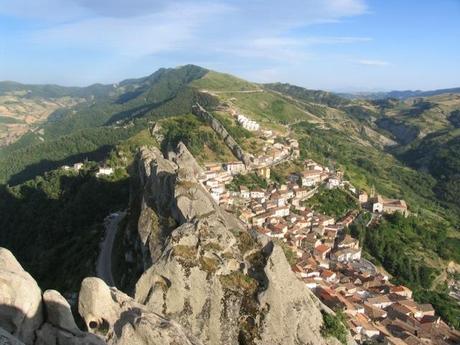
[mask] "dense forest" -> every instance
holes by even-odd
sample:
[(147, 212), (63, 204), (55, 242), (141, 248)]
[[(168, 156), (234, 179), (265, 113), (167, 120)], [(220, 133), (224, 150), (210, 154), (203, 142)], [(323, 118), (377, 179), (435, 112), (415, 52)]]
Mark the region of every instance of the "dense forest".
[(104, 218), (112, 212), (126, 209), (129, 196), (129, 183), (127, 178), (115, 179), (96, 178), (89, 163), (84, 170), (78, 173), (72, 171), (56, 170), (35, 179), (14, 187), (0, 186), (0, 247), (5, 247), (13, 251), (26, 270), (31, 273), (43, 289), (52, 288), (65, 292), (77, 291), (83, 278), (94, 274), (95, 261), (104, 228), (103, 224)]

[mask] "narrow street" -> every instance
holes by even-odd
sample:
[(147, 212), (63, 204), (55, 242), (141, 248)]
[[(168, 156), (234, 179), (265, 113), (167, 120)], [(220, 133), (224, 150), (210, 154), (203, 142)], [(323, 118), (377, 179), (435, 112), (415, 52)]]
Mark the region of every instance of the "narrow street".
[(100, 244), (100, 250), (99, 255), (97, 260), (96, 273), (97, 277), (101, 278), (107, 285), (111, 286), (115, 286), (114, 280), (112, 274), (112, 251), (114, 242), (119, 224), (125, 215), (125, 212), (112, 213), (112, 214), (105, 218), (104, 222), (105, 226), (105, 234), (104, 238)]

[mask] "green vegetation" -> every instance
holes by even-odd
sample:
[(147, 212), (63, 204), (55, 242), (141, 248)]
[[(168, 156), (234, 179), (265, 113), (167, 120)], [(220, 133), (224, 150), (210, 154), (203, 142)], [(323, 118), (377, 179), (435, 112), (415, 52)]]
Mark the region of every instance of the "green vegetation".
[(460, 193), (460, 128), (452, 131), (440, 131), (432, 134), (412, 144), (410, 148), (405, 152), (399, 155), (400, 158), (412, 166), (419, 169), (427, 169), (436, 180), (436, 184), (434, 185), (433, 189), (438, 199), (442, 202), (445, 207), (450, 207), (460, 214), (460, 200), (458, 196)]
[(66, 164), (70, 164), (87, 159), (94, 160), (102, 160), (114, 147), (118, 143), (122, 140), (126, 139), (141, 129), (140, 125), (124, 129), (120, 128), (104, 127), (88, 129), (51, 141), (46, 141), (42, 143), (13, 151), (7, 151), (0, 155), (0, 183), (5, 183), (14, 184), (21, 183), (45, 172), (59, 167)]
[(276, 127), (280, 127), (279, 124), (287, 124), (306, 117), (305, 112), (298, 108), (293, 102), (289, 102), (277, 94), (270, 92), (244, 93), (232, 93), (230, 92), (225, 94), (225, 98), (233, 100), (231, 102), (246, 113), (249, 117), (261, 123), (265, 127), (269, 128)]
[(455, 110), (451, 112), (448, 118), (448, 119), (455, 128), (460, 128), (460, 110)]
[(129, 197), (129, 184), (126, 178), (116, 181), (95, 178), (91, 171), (83, 171), (79, 173), (57, 170), (12, 188), (0, 186), (0, 246), (10, 249), (24, 267), (38, 282), (42, 289), (55, 288), (62, 292), (77, 291), (83, 278), (92, 275), (98, 250), (98, 245), (104, 230), (103, 219), (112, 212), (126, 208)]
[(223, 115), (219, 113), (214, 113), (213, 115), (224, 127), (231, 136), (232, 136), (240, 145), (244, 139), (251, 138), (253, 137), (252, 133), (241, 126), (234, 122), (227, 116)]
[(168, 147), (175, 147), (181, 141), (185, 144), (192, 154), (200, 161), (224, 161), (233, 159), (233, 156), (222, 140), (218, 136), (207, 124), (196, 117), (192, 115), (185, 115), (187, 116), (176, 117), (162, 121), (161, 124), (163, 130), (164, 138), (162, 145), (162, 150), (167, 151)]
[(229, 190), (234, 191), (239, 191), (239, 187), (241, 186), (245, 186), (249, 188), (249, 190), (253, 190), (258, 188), (262, 188), (264, 189), (268, 187), (268, 183), (266, 180), (254, 173), (248, 173), (250, 174), (242, 175), (236, 175), (233, 180), (227, 187)]
[(346, 215), (350, 211), (358, 208), (357, 200), (347, 192), (341, 189), (333, 189), (329, 190), (322, 187), (314, 196), (306, 201), (306, 204), (310, 207), (314, 208), (315, 210), (325, 214), (336, 218), (340, 218)]
[(224, 288), (230, 290), (234, 292), (239, 293), (246, 295), (252, 295), (256, 291), (258, 284), (255, 279), (250, 277), (239, 271), (235, 271), (227, 275), (220, 275), (218, 276), (221, 283)]
[(24, 122), (20, 120), (19, 119), (8, 116), (4, 116), (0, 115), (0, 125), (3, 124), (20, 124)]
[(260, 89), (257, 85), (235, 77), (231, 75), (217, 72), (213, 71), (208, 71), (203, 77), (195, 80), (191, 84), (191, 86), (201, 89), (205, 89), (211, 91), (241, 91), (256, 90)]
[(288, 84), (278, 83), (272, 84), (264, 84), (264, 87), (274, 91), (279, 92), (286, 95), (305, 102), (317, 103), (326, 105), (331, 106), (336, 106), (345, 105), (351, 102), (350, 101), (335, 94), (328, 92), (320, 90), (311, 90), (296, 86)]
[(323, 337), (334, 337), (339, 340), (343, 345), (347, 344), (347, 330), (345, 326), (346, 318), (342, 311), (337, 311), (335, 315), (323, 312), (323, 325), (321, 328), (321, 333)]

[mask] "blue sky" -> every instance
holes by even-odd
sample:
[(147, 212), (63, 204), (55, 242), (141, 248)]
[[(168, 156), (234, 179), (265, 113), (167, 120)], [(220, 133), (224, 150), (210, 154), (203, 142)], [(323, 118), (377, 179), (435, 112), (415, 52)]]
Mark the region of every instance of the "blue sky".
[(460, 86), (460, 0), (198, 0), (0, 0), (0, 80), (12, 80), (30, 83), (56, 83), (66, 85), (85, 85), (97, 82), (109, 83), (150, 74), (160, 67), (171, 67), (191, 63), (240, 76), (256, 82), (288, 82), (306, 87), (342, 91), (406, 89), (429, 89)]

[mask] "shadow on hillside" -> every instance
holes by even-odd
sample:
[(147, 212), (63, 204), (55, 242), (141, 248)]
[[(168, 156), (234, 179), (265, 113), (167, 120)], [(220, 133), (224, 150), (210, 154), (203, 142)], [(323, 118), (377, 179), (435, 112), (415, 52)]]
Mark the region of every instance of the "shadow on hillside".
[(112, 115), (108, 121), (103, 125), (112, 125), (118, 121), (123, 121), (130, 120), (143, 117), (151, 111), (160, 107), (164, 105), (173, 100), (175, 96), (155, 103), (151, 103), (144, 105), (139, 106), (128, 110), (119, 112)]
[(85, 152), (69, 156), (63, 159), (54, 161), (52, 160), (41, 160), (40, 162), (29, 165), (19, 172), (11, 176), (7, 182), (10, 185), (16, 185), (22, 183), (35, 177), (43, 174), (48, 171), (56, 169), (64, 165), (72, 165), (78, 162), (82, 162), (86, 160), (100, 161), (107, 157), (108, 153), (115, 147), (112, 145), (105, 145), (100, 147), (96, 150), (89, 152)]
[(53, 174), (42, 180), (33, 180), (12, 190), (5, 186), (0, 186), (0, 246), (10, 249), (21, 264), (38, 282), (42, 288), (53, 288), (68, 292), (77, 291), (83, 278), (94, 274), (95, 263), (99, 250), (99, 244), (104, 233), (104, 219), (110, 214), (127, 208), (129, 197), (129, 177), (114, 181), (96, 177), (90, 172), (82, 172), (73, 176)]

